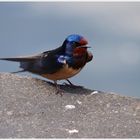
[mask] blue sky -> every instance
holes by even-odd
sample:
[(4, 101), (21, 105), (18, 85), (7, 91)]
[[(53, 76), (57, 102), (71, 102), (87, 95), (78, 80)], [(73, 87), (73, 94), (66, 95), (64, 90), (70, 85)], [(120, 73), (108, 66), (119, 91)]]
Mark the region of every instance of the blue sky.
[[(72, 78), (71, 77), (71, 81), (76, 84), (85, 86), (87, 88), (112, 92), (116, 92), (123, 95), (127, 95), (136, 97), (140, 97), (140, 15), (140, 3), (114, 2), (66, 2), (26, 2), (22, 3), (14, 2), (8, 3), (0, 2), (0, 57), (7, 57), (20, 56), (34, 54), (51, 49), (55, 48), (61, 45), (65, 38), (70, 34), (76, 33), (84, 36), (88, 41), (90, 46), (92, 46), (91, 50), (94, 56), (93, 62), (87, 64), (85, 68), (81, 72), (81, 73)], [(2, 60), (0, 63), (0, 72), (8, 72), (18, 70), (18, 63), (7, 62)]]

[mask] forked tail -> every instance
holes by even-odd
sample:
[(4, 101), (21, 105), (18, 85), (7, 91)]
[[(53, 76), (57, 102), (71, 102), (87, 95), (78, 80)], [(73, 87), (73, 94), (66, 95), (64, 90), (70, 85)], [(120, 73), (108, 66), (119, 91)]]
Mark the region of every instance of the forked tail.
[(9, 72), (13, 74), (17, 73), (26, 72), (26, 70), (18, 70), (20, 71), (11, 72)]
[(11, 61), (19, 62), (32, 61), (33, 59), (34, 58), (28, 57), (20, 57), (22, 58), (19, 57), (15, 58), (17, 57), (13, 58), (0, 58), (0, 60), (4, 60)]

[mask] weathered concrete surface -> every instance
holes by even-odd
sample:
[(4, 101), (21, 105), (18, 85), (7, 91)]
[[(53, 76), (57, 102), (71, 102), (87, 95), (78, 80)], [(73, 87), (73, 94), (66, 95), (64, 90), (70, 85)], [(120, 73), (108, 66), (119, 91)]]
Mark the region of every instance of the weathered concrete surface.
[(56, 90), (55, 90), (54, 86), (44, 81), (35, 79), (30, 77), (23, 77), (11, 74), (2, 73), (4, 74), (0, 74), (0, 138), (96, 138), (105, 138), (109, 137), (116, 138), (140, 138), (140, 99), (136, 99), (134, 98), (117, 95), (118, 94), (105, 93), (88, 90), (81, 88), (74, 89), (68, 86), (60, 86), (65, 92), (63, 96), (55, 95)]

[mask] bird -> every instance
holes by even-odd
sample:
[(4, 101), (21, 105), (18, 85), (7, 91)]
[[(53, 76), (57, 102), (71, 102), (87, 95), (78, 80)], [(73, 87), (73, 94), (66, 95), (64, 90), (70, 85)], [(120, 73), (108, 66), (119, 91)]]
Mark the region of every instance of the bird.
[(68, 35), (64, 41), (61, 46), (55, 49), (43, 52), (35, 55), (25, 56), (14, 57), (4, 58), (0, 58), (0, 60), (4, 60), (18, 62), (20, 63), (20, 68), (23, 69), (16, 72), (12, 72), (14, 73), (23, 72), (31, 72), (31, 73), (39, 75), (53, 81), (57, 88), (59, 90), (57, 82), (59, 80), (67, 80), (70, 85), (73, 86), (75, 85), (68, 79), (79, 73), (87, 63), (91, 61), (93, 57), (93, 55), (90, 51), (86, 50), (91, 47), (87, 45), (89, 43), (88, 42), (82, 35), (76, 34), (70, 34), (72, 35)]

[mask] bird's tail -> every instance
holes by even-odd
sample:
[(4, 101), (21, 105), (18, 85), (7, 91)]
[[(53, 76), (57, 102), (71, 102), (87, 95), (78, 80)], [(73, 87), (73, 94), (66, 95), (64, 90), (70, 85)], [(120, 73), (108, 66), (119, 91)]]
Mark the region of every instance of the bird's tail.
[(11, 72), (9, 72), (13, 74), (17, 73), (26, 72), (26, 70), (18, 70), (20, 71)]
[(14, 58), (0, 58), (0, 60), (14, 61), (17, 62), (23, 62), (32, 61), (34, 59), (30, 57), (16, 57)]
[(20, 63), (20, 68), (24, 69), (16, 72), (12, 72), (15, 73), (16, 73), (28, 71), (32, 71), (33, 67), (36, 62), (36, 60), (40, 58), (40, 55), (34, 55), (30, 56), (24, 56), (9, 58), (0, 58), (0, 60), (5, 60), (9, 61), (18, 62)]

